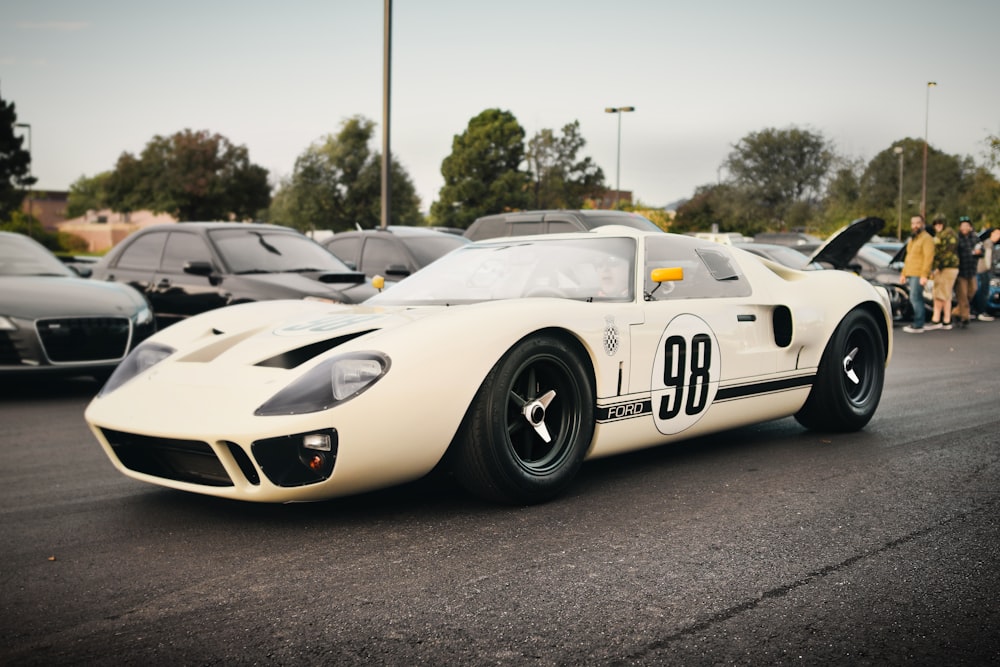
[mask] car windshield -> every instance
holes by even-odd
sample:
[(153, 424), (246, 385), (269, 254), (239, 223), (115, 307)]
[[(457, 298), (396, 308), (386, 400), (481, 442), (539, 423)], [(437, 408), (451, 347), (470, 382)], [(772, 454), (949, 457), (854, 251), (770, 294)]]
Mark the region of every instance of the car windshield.
[(69, 268), (42, 246), (30, 238), (12, 234), (0, 234), (0, 276), (64, 276), (79, 277)]
[(306, 237), (293, 232), (252, 229), (211, 230), (210, 235), (222, 257), (233, 273), (271, 273), (317, 271), (330, 272), (351, 272), (348, 267), (323, 247)]
[(869, 246), (863, 246), (857, 253), (858, 256), (867, 260), (874, 266), (883, 268), (889, 266), (892, 262), (892, 256), (880, 249)]
[(404, 281), (369, 299), (366, 303), (376, 305), (413, 305), (454, 304), (533, 297), (556, 297), (600, 301), (628, 301), (634, 299), (636, 243), (633, 239), (617, 237), (585, 239), (563, 239), (554, 236), (537, 239), (482, 243), (463, 247), (436, 261)]

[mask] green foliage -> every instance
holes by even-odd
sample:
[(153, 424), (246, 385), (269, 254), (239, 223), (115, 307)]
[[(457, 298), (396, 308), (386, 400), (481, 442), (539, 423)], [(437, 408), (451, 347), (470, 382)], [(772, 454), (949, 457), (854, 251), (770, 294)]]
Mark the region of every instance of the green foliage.
[(84, 215), (90, 210), (98, 210), (109, 207), (109, 199), (107, 191), (107, 185), (113, 172), (107, 171), (98, 174), (93, 177), (81, 176), (70, 186), (68, 197), (66, 214), (68, 218), (76, 218)]
[(270, 189), (267, 170), (250, 162), (246, 146), (234, 146), (228, 139), (218, 134), (187, 129), (168, 137), (156, 135), (147, 145), (138, 159), (128, 153), (121, 154), (114, 170), (103, 183), (108, 202), (115, 211), (127, 211), (144, 209), (171, 214), (179, 220), (240, 220), (253, 219), (259, 210), (267, 207), (270, 201)]
[(439, 193), (439, 199), (432, 205), (430, 213), (435, 224), (464, 228), (480, 216), (528, 207), (531, 202), (529, 191), (530, 175), (518, 169), (524, 160), (524, 131), (511, 112), (497, 109), (488, 109), (471, 119), (465, 132), (454, 137), (452, 151), (443, 161), (441, 170), (445, 183)]
[[(373, 229), (381, 224), (381, 155), (368, 148), (374, 134), (374, 122), (361, 116), (355, 116), (344, 121), (339, 133), (312, 145), (297, 158), (293, 174), (280, 185), (266, 217), (270, 221), (294, 227), (304, 231), (319, 229), (342, 231), (360, 226)], [(391, 177), (390, 225), (417, 225), (423, 223), (416, 190), (408, 174), (394, 158), (390, 163)]]
[(577, 155), (587, 142), (579, 134), (579, 120), (562, 127), (562, 135), (558, 136), (550, 129), (542, 129), (529, 141), (526, 157), (531, 171), (534, 209), (578, 209), (582, 207), (587, 196), (604, 188), (604, 173), (589, 157), (578, 161)]
[(14, 102), (7, 102), (0, 98), (0, 221), (11, 219), (11, 215), (20, 210), (27, 189), (36, 183), (37, 179), (30, 175), (31, 154), (23, 148), (24, 138), (15, 132), (17, 121), (16, 106)]
[(748, 135), (735, 144), (725, 163), (731, 180), (738, 190), (745, 205), (749, 204), (753, 209), (751, 217), (761, 220), (768, 220), (778, 228), (792, 226), (811, 215), (802, 207), (804, 203), (817, 201), (822, 192), (822, 185), (835, 156), (828, 141), (820, 134), (793, 127), (782, 130), (769, 128)]

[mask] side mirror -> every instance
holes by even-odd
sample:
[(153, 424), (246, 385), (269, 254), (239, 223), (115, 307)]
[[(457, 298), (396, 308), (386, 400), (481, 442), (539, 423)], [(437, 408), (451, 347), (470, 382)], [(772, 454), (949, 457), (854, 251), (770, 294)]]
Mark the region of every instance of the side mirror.
[(684, 278), (684, 272), (682, 267), (671, 267), (667, 268), (658, 268), (651, 271), (650, 277), (652, 282), (657, 283), (682, 281)]
[(214, 272), (214, 267), (210, 262), (204, 261), (189, 261), (184, 264), (183, 269), (185, 273), (201, 276), (211, 276)]
[(405, 266), (397, 264), (393, 264), (388, 266), (387, 265), (385, 272), (387, 276), (403, 278), (410, 275), (410, 271)]

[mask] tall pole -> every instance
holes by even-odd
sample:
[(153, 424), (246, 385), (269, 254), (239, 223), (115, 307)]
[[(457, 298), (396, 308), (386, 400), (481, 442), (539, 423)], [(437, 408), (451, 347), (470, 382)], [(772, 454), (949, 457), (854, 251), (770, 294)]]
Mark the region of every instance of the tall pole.
[[(30, 181), (32, 176), (33, 166), (32, 138), (31, 125), (26, 123), (15, 123), (15, 127), (26, 129), (27, 133), (29, 161), (28, 177)], [(32, 228), (31, 223), (31, 217), (33, 213), (33, 200), (31, 191), (29, 188), (28, 199), (28, 214), (27, 221), (29, 238), (32, 236), (31, 232)]]
[(383, 126), (381, 168), (381, 227), (386, 228), (389, 224), (391, 212), (391, 168), (390, 135), (391, 45), (391, 22), (392, 4), (391, 0), (384, 0), (384, 28), (383, 63)]
[(894, 147), (894, 152), (898, 155), (899, 161), (898, 195), (897, 216), (897, 240), (901, 241), (902, 235), (901, 237), (902, 203), (903, 181), (903, 148), (899, 146)]
[(614, 201), (614, 207), (617, 208), (620, 191), (620, 166), (621, 132), (621, 112), (633, 112), (636, 108), (632, 106), (623, 106), (621, 107), (609, 107), (605, 109), (605, 113), (613, 113), (617, 114), (617, 122), (618, 126), (617, 137), (616, 177), (616, 187)]
[(920, 213), (926, 221), (926, 201), (927, 179), (928, 141), (929, 113), (929, 100), (930, 88), (937, 86), (936, 82), (931, 81), (927, 83), (926, 93), (925, 114), (925, 139), (923, 151), (923, 162), (922, 187)]

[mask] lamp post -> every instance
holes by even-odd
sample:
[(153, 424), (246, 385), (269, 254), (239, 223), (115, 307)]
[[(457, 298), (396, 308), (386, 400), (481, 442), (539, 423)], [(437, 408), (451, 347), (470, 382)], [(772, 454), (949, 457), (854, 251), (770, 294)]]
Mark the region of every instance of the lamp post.
[(923, 162), (922, 185), (920, 212), (926, 223), (926, 200), (927, 178), (928, 142), (929, 110), (929, 100), (930, 88), (937, 86), (936, 82), (931, 81), (927, 82), (925, 110), (925, 139), (923, 151)]
[(614, 207), (617, 208), (620, 190), (620, 158), (621, 136), (621, 114), (624, 112), (631, 112), (635, 111), (635, 107), (631, 106), (624, 106), (620, 107), (611, 107), (605, 108), (605, 113), (617, 113), (618, 121), (617, 155), (616, 162), (616, 188), (614, 202)]
[(893, 149), (899, 160), (898, 199), (897, 230), (897, 240), (901, 240), (902, 199), (903, 177), (903, 149), (901, 146), (897, 146)]
[[(29, 166), (28, 175), (30, 181), (33, 167), (32, 138), (31, 125), (26, 123), (15, 123), (15, 128), (23, 128), (27, 131), (29, 162)], [(30, 216), (32, 215), (33, 203), (30, 189), (28, 201), (29, 205), (28, 212), (28, 226), (29, 238), (31, 235), (31, 231)]]

